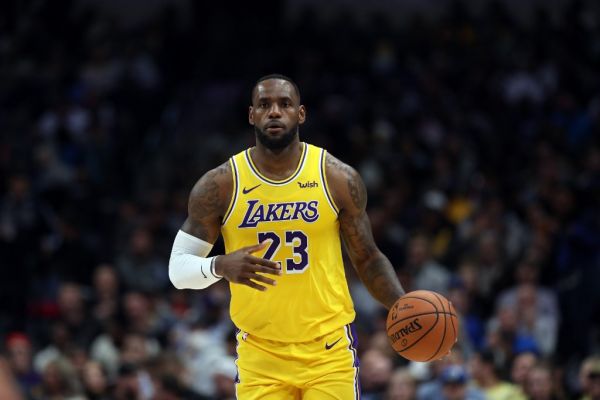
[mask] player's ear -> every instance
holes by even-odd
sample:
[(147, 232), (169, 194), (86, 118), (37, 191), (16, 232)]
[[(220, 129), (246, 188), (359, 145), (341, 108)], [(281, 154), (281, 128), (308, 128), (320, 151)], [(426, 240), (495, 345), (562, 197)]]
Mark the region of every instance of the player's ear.
[(250, 124), (250, 125), (254, 125), (254, 118), (253, 107), (251, 106), (249, 106), (249, 109), (248, 120)]
[(303, 124), (305, 122), (306, 116), (306, 109), (304, 105), (300, 105), (299, 108), (298, 114), (298, 118), (299, 124)]

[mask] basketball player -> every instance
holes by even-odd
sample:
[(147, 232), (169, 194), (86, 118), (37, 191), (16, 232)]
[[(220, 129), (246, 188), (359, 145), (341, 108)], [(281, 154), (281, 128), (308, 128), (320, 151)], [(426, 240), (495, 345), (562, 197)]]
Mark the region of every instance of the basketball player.
[[(259, 79), (252, 91), (252, 104), (249, 108), (249, 123), (255, 127), (256, 145), (230, 158), (228, 162), (208, 172), (196, 183), (189, 197), (188, 217), (175, 239), (169, 266), (171, 282), (178, 288), (202, 289), (224, 278), (230, 282), (231, 298), (230, 315), (238, 329), (238, 379), (236, 388), (238, 399), (317, 400), (359, 398), (358, 363), (356, 356), (356, 337), (351, 325), (355, 317), (343, 267), (340, 234), (343, 239), (357, 274), (373, 296), (389, 309), (404, 292), (389, 261), (375, 245), (366, 211), (367, 196), (364, 184), (357, 172), (322, 149), (299, 140), (299, 126), (305, 122), (307, 111), (301, 103), (298, 87), (291, 79), (281, 75), (270, 75)], [(207, 257), (219, 234), (223, 235), (226, 254)]]

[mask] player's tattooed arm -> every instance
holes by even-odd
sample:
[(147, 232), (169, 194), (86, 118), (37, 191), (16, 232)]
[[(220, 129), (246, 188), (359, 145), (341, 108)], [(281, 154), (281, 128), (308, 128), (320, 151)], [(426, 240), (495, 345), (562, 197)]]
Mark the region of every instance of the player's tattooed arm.
[[(191, 192), (188, 205), (188, 217), (182, 227), (183, 231), (212, 244), (218, 238), (223, 217), (231, 200), (233, 188), (232, 172), (230, 163), (226, 163), (208, 172), (196, 183)], [(214, 272), (229, 282), (245, 285), (255, 289), (263, 291), (267, 289), (267, 285), (276, 285), (275, 280), (261, 274), (281, 275), (281, 270), (277, 262), (256, 257), (251, 254), (262, 250), (269, 244), (265, 242), (245, 247), (224, 255), (218, 255), (214, 260)]]
[(232, 178), (232, 173), (229, 161), (208, 172), (197, 181), (190, 194), (188, 205), (188, 216), (182, 227), (182, 230), (209, 243), (214, 243), (218, 237), (222, 218), (231, 199), (233, 187)]
[(404, 291), (389, 260), (377, 247), (374, 240), (369, 219), (366, 212), (367, 194), (365, 186), (359, 174), (352, 168), (328, 154), (326, 161), (326, 174), (333, 197), (340, 211), (339, 215), (340, 229), (352, 263), (359, 277), (373, 297), (389, 309), (398, 298), (403, 295)]

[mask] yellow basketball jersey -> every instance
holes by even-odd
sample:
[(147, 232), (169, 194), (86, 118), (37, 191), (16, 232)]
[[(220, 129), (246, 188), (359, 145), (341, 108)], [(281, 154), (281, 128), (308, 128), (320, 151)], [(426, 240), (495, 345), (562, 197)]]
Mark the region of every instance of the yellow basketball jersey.
[(285, 342), (303, 342), (322, 336), (353, 321), (355, 314), (347, 284), (342, 260), (338, 216), (338, 211), (328, 190), (325, 175), (325, 150), (302, 142), (302, 154), (295, 172), (285, 180), (275, 181), (262, 175), (252, 161), (251, 148), (230, 158), (234, 179), (234, 187), (231, 203), (223, 221), (221, 231), (224, 239), (226, 254), (269, 239), (271, 243), (265, 250), (254, 255), (279, 262), (283, 273), (279, 277), (268, 275), (277, 281), (276, 286), (270, 286), (263, 292), (238, 284), (231, 283), (231, 318), (238, 328), (258, 337)]

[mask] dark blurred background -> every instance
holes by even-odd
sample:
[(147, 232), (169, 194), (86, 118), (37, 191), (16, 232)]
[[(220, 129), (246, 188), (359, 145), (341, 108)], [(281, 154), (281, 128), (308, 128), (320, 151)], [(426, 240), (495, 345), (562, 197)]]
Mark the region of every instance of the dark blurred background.
[[(450, 358), (429, 364), (410, 363), (393, 353), (384, 332), (385, 310), (371, 299), (348, 266), (347, 273), (357, 312), (364, 400), (441, 399), (600, 399), (600, 73), (600, 3), (593, 1), (309, 1), (268, 1), (221, 6), (214, 2), (154, 0), (68, 1), (25, 0), (4, 2), (0, 14), (0, 242), (0, 398), (6, 399), (233, 399), (235, 341), (228, 313), (228, 287), (222, 282), (203, 291), (176, 291), (167, 278), (171, 242), (186, 216), (188, 191), (202, 174), (253, 143), (254, 135), (246, 121), (251, 89), (257, 77), (273, 72), (291, 76), (299, 85), (309, 119), (301, 130), (301, 139), (324, 147), (360, 172), (369, 190), (369, 211), (377, 243), (393, 263), (406, 290), (432, 289), (449, 296), (461, 314), (461, 338)], [(11, 381), (21, 394), (8, 394)]]

